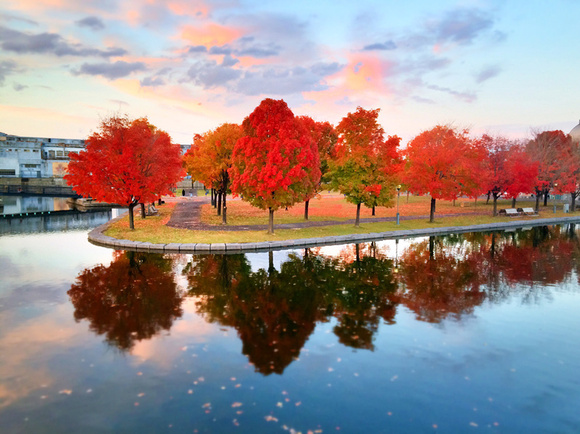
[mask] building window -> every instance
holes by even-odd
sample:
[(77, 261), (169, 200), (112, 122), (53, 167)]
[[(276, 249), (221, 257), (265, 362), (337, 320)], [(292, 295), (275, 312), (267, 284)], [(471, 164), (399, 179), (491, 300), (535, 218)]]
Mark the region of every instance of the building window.
[(16, 175), (16, 171), (13, 169), (0, 169), (0, 176), (14, 176)]

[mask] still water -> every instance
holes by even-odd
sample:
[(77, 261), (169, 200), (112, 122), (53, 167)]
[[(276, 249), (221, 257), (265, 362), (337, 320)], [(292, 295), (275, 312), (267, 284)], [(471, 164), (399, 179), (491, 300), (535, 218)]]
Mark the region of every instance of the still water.
[(4, 433), (120, 432), (325, 432), (578, 432), (580, 425), (580, 312), (580, 233), (572, 225), (493, 234), (471, 234), (243, 255), (162, 255), (114, 251), (87, 243), (87, 230), (0, 235), (0, 431)]

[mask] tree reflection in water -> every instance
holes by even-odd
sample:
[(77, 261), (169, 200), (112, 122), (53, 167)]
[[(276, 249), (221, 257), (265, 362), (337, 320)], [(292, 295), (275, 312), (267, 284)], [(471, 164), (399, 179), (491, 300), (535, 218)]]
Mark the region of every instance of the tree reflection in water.
[(177, 289), (172, 268), (172, 260), (160, 254), (125, 252), (115, 252), (115, 257), (109, 266), (99, 265), (80, 273), (68, 294), (75, 308), (74, 316), (77, 322), (87, 319), (93, 332), (106, 335), (106, 343), (123, 351), (130, 351), (137, 341), (150, 338), (163, 330), (170, 330), (174, 320), (182, 316), (181, 305), (184, 297)]
[[(242, 352), (263, 375), (280, 374), (296, 359), (318, 323), (335, 322), (333, 331), (341, 344), (357, 349), (375, 350), (374, 338), (381, 323), (395, 324), (397, 305), (401, 304), (413, 312), (418, 320), (437, 323), (449, 318), (459, 320), (485, 301), (500, 302), (517, 293), (524, 303), (541, 296), (550, 296), (545, 284), (559, 284), (579, 273), (580, 246), (575, 227), (571, 225), (566, 228), (537, 227), (530, 230), (504, 233), (477, 233), (430, 238), (410, 245), (398, 259), (396, 268), (393, 260), (386, 255), (386, 247), (379, 247), (374, 243), (346, 246), (337, 256), (324, 256), (319, 249), (305, 249), (303, 254), (292, 252), (276, 271), (271, 256), (269, 268), (253, 271), (246, 255), (193, 255), (183, 271), (188, 281), (187, 295), (194, 297), (198, 313), (208, 321), (235, 328), (243, 344)], [(75, 307), (75, 320), (89, 319), (91, 330), (98, 334), (105, 334), (107, 342), (123, 350), (130, 350), (137, 341), (149, 338), (163, 330), (169, 330), (174, 320), (182, 315), (183, 294), (178, 291), (172, 269), (173, 261), (159, 254), (117, 253), (114, 261), (107, 267), (101, 265), (82, 272), (68, 293)]]
[(429, 240), (414, 244), (402, 255), (400, 262), (400, 277), (401, 287), (399, 293), (401, 302), (416, 314), (417, 319), (428, 322), (437, 323), (450, 316), (457, 318), (464, 314), (473, 312), (473, 308), (483, 302), (486, 294), (479, 288), (483, 282), (480, 257), (472, 252), (459, 252), (449, 246), (444, 245), (445, 238), (429, 237)]
[[(378, 318), (382, 316), (391, 322), (394, 315), (394, 308), (385, 293), (393, 293), (395, 288), (393, 278), (389, 279), (392, 260), (373, 258), (365, 258), (350, 264), (338, 258), (324, 257), (307, 249), (303, 257), (293, 253), (281, 266), (279, 271), (271, 267), (252, 272), (244, 255), (220, 255), (194, 256), (185, 271), (189, 282), (190, 295), (198, 297), (198, 311), (204, 314), (208, 320), (236, 328), (243, 343), (243, 352), (261, 374), (281, 373), (296, 358), (318, 322), (328, 322), (332, 316), (338, 317), (339, 323), (334, 330), (342, 343), (357, 348), (372, 348), (372, 336), (378, 326)], [(207, 279), (210, 270), (220, 270), (221, 277)]]

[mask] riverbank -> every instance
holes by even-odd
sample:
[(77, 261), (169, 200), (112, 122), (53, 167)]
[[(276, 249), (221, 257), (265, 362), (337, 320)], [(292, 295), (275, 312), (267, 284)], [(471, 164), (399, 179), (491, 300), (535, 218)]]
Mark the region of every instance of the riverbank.
[[(376, 232), (353, 233), (342, 235), (288, 239), (271, 241), (241, 242), (182, 243), (178, 242), (156, 243), (144, 241), (121, 239), (105, 234), (109, 227), (126, 216), (122, 216), (94, 229), (89, 234), (89, 241), (96, 245), (122, 250), (163, 253), (214, 253), (223, 254), (242, 253), (304, 248), (325, 245), (337, 245), (349, 243), (361, 243), (389, 239), (396, 239), (475, 232), (497, 231), (548, 225), (580, 223), (580, 215), (568, 217), (559, 216), (550, 218), (528, 218), (520, 220), (503, 221), (457, 226), (426, 227), (413, 229), (398, 229)], [(360, 228), (356, 230), (364, 231), (368, 228)], [(350, 230), (354, 232), (355, 228), (349, 226)], [(369, 223), (368, 227), (374, 225)]]

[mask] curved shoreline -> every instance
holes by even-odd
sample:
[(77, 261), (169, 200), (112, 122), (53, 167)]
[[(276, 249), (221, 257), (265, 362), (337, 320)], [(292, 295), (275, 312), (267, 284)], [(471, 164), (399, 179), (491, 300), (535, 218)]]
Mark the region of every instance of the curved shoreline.
[(108, 226), (124, 216), (118, 217), (92, 230), (88, 235), (89, 241), (93, 244), (114, 249), (158, 253), (187, 253), (206, 254), (210, 253), (225, 254), (261, 252), (328, 245), (335, 245), (368, 242), (381, 240), (409, 238), (424, 236), (441, 235), (474, 232), (482, 232), (538, 226), (573, 223), (580, 223), (580, 215), (572, 217), (545, 218), (533, 220), (521, 220), (465, 226), (457, 226), (437, 228), (428, 228), (409, 230), (400, 230), (383, 232), (314, 238), (284, 240), (249, 243), (186, 243), (182, 244), (178, 243), (159, 244), (117, 239), (103, 234)]

